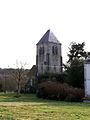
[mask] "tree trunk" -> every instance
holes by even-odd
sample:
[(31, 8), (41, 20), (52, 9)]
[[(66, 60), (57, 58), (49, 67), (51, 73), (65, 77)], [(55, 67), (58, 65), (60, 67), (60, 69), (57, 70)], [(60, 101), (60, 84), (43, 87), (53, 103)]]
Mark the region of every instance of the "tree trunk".
[(18, 80), (17, 92), (17, 97), (20, 97), (20, 91), (21, 87), (20, 84), (20, 80)]

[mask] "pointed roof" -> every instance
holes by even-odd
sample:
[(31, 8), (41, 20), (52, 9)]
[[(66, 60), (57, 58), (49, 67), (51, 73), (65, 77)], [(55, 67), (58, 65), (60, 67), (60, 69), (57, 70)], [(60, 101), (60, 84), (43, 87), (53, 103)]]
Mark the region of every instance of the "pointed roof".
[(40, 40), (37, 44), (37, 45), (40, 44), (51, 42), (52, 43), (59, 43), (60, 45), (60, 43), (55, 36), (51, 31), (52, 30), (47, 30), (47, 31)]

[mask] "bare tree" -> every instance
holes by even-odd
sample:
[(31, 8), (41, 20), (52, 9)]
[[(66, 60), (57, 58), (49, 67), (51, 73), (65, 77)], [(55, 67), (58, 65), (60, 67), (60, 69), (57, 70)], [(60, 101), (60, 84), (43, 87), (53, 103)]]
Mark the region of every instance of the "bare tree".
[(19, 97), (20, 95), (21, 85), (25, 83), (26, 79), (25, 71), (24, 67), (26, 66), (26, 63), (19, 62), (17, 61), (15, 65), (16, 67), (17, 68), (13, 71), (12, 72), (12, 76), (14, 80), (15, 78), (17, 85), (17, 95), (15, 96)]

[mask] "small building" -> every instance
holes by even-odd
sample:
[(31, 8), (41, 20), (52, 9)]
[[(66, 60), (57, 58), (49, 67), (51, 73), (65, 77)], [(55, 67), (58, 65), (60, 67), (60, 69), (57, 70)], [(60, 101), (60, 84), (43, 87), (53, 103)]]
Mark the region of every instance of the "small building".
[(90, 98), (90, 58), (87, 58), (84, 63), (84, 82), (85, 94), (85, 98)]
[(38, 75), (48, 73), (58, 73), (58, 74), (62, 72), (62, 55), (61, 48), (61, 44), (57, 39), (53, 33), (52, 34), (51, 30), (48, 30), (43, 36), (37, 44), (37, 49), (36, 58), (37, 74)]

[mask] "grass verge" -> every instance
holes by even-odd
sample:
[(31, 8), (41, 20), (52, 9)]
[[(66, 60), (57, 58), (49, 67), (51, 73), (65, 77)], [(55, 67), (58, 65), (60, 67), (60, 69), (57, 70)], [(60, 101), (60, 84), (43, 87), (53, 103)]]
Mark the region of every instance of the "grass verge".
[(14, 95), (15, 97), (14, 93), (0, 93), (0, 120), (90, 120), (90, 103), (77, 103), (63, 102), (59, 101), (47, 100), (37, 98), (34, 94), (22, 94), (20, 98), (15, 98)]

